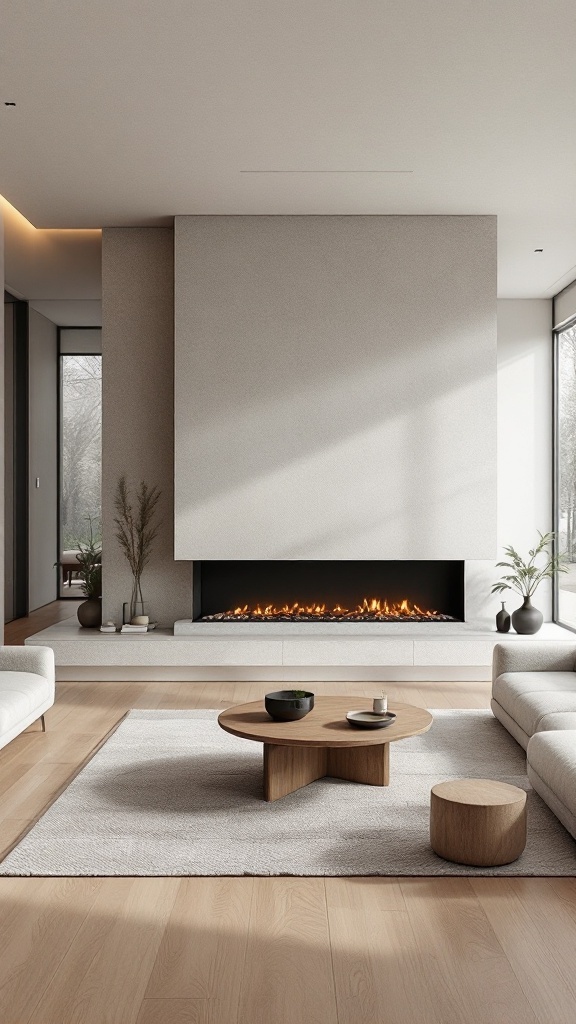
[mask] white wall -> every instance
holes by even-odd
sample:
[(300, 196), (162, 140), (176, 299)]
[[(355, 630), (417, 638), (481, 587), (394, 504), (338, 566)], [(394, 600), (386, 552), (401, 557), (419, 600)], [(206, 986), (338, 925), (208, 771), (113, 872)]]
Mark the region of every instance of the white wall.
[(492, 557), (496, 551), (496, 240), (494, 217), (177, 217), (175, 220), (175, 412), (176, 558), (456, 559)]
[[(552, 394), (553, 350), (551, 329), (552, 301), (547, 299), (504, 299), (498, 301), (498, 534), (499, 555), (504, 544), (511, 544), (525, 555), (537, 539), (537, 531), (546, 532), (552, 529)], [(497, 580), (501, 572), (492, 561), (470, 563), (467, 567), (468, 620), (474, 625), (491, 624), (501, 604), (498, 595), (490, 596), (490, 584)], [(552, 614), (551, 587), (543, 583), (534, 598), (534, 603), (549, 620)], [(518, 607), (522, 600), (511, 595), (505, 597), (508, 611)]]
[[(29, 314), (29, 609), (33, 610), (54, 600), (57, 595), (57, 578), (54, 564), (58, 557), (57, 528), (58, 492), (57, 481), (58, 437), (58, 364), (57, 329), (52, 322), (31, 308)], [(38, 477), (41, 486), (35, 486)]]
[(88, 328), (84, 327), (76, 328), (62, 327), (60, 331), (60, 353), (77, 355), (82, 354), (98, 354), (102, 352), (102, 332), (101, 328)]

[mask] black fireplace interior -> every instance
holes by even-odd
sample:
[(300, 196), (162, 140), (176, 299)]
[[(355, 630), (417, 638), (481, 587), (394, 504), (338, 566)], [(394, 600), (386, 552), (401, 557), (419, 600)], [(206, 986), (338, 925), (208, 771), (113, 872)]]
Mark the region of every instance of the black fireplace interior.
[(208, 621), (288, 621), (307, 622), (332, 621), (464, 621), (464, 561), (233, 561), (194, 561), (193, 566), (193, 619)]

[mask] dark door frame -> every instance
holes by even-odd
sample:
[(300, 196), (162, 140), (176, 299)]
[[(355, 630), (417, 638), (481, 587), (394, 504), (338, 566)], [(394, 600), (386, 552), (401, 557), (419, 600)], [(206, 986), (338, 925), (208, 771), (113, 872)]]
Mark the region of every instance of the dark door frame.
[(28, 302), (18, 299), (6, 291), (4, 301), (13, 305), (13, 432), (14, 441), (13, 452), (14, 488), (13, 490), (14, 516), (13, 540), (14, 546), (14, 619), (27, 615), (29, 610), (29, 537), (28, 533), (29, 515), (29, 315)]

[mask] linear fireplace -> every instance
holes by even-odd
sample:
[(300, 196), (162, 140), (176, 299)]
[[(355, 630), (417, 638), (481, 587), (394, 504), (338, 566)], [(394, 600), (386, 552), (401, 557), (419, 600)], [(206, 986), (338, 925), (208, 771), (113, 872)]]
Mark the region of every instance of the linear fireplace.
[(193, 618), (198, 621), (217, 622), (395, 622), (464, 621), (464, 561), (230, 561), (194, 561), (193, 566)]

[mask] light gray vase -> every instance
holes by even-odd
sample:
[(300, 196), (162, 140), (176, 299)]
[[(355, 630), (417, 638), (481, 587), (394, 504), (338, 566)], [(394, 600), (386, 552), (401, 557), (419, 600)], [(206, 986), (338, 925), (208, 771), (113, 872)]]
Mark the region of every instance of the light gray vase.
[(525, 597), (522, 606), (514, 611), (511, 616), (513, 628), (517, 633), (527, 635), (537, 633), (543, 622), (543, 615), (539, 610), (532, 606), (530, 597)]

